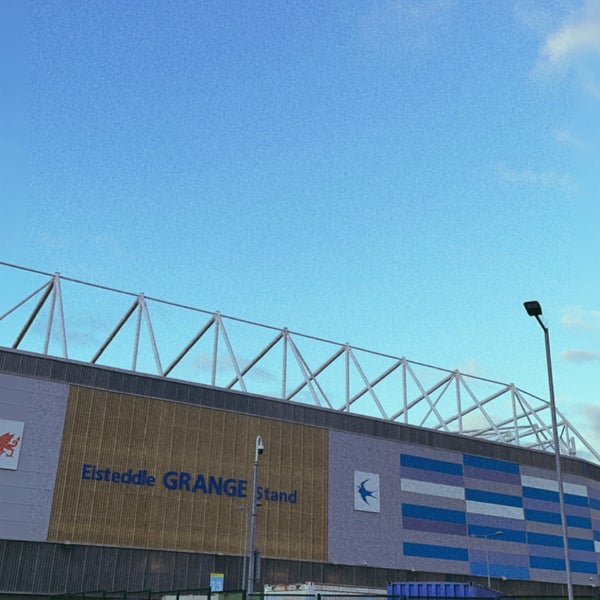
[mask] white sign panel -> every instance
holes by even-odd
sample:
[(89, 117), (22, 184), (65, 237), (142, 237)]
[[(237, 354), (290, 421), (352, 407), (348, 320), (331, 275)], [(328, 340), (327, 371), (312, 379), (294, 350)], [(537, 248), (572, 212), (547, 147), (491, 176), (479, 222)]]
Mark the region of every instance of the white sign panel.
[(379, 474), (370, 473), (359, 471), (354, 471), (354, 509), (362, 511), (380, 513), (380, 481)]
[(0, 419), (0, 468), (15, 470), (17, 469), (19, 456), (23, 435), (24, 423), (22, 422)]

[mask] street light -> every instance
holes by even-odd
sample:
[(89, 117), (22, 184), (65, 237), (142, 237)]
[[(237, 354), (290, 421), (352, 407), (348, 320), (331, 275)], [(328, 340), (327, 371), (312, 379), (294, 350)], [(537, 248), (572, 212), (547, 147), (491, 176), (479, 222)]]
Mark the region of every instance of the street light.
[(248, 511), (250, 507), (247, 505), (236, 507), (236, 510), (244, 510), (244, 526), (243, 549), (243, 568), (241, 588), (243, 589), (246, 584), (247, 578), (247, 574), (248, 544)]
[(490, 564), (489, 557), (489, 550), (487, 542), (487, 539), (492, 536), (499, 536), (503, 535), (503, 531), (497, 531), (486, 534), (471, 534), (471, 537), (481, 538), (486, 540), (485, 549), (486, 563), (487, 585), (491, 590)]
[(544, 332), (549, 390), (554, 452), (555, 456), (556, 474), (559, 491), (559, 501), (563, 541), (567, 582), (568, 600), (574, 600), (570, 566), (569, 558), (568, 535), (561, 465), (559, 439), (555, 400), (548, 327), (543, 322), (541, 318), (542, 310), (540, 303), (537, 301), (528, 301), (523, 303), (528, 315), (535, 317), (542, 328)]
[(253, 474), (252, 507), (251, 527), (250, 538), (250, 549), (247, 588), (247, 595), (253, 594), (254, 589), (256, 562), (256, 531), (257, 509), (257, 495), (258, 473), (258, 458), (264, 451), (264, 445), (261, 437), (259, 434), (256, 438)]

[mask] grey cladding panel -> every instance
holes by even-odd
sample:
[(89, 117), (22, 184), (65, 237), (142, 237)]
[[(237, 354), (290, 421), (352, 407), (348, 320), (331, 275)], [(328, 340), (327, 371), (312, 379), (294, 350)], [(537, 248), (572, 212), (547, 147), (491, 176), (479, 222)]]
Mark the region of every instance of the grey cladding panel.
[(0, 419), (23, 423), (23, 434), (19, 444), (20, 452), (16, 470), (0, 468), (0, 537), (8, 539), (35, 540), (46, 541), (51, 508), (53, 492), (62, 436), (69, 386), (65, 384), (0, 374)]

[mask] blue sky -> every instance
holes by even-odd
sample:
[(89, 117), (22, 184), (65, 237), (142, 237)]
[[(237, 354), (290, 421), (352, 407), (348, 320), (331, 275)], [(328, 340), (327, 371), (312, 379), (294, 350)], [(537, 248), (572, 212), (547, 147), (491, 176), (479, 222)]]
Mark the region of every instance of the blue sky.
[(502, 381), (547, 398), (543, 331), (524, 313), (523, 300), (539, 299), (550, 327), (558, 407), (600, 449), (600, 207), (600, 0), (477, 0), (285, 1), (65, 2), (4, 3), (1, 122), (7, 134), (1, 146), (2, 261), (193, 306)]

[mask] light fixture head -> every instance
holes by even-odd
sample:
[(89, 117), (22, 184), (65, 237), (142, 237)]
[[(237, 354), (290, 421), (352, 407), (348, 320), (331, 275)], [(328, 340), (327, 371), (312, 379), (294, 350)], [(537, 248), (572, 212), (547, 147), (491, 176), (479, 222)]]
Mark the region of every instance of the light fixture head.
[(259, 434), (256, 439), (256, 451), (257, 455), (262, 455), (265, 449), (262, 439), (262, 438)]
[(542, 315), (542, 309), (540, 303), (537, 301), (528, 301), (523, 303), (528, 315), (534, 317)]

